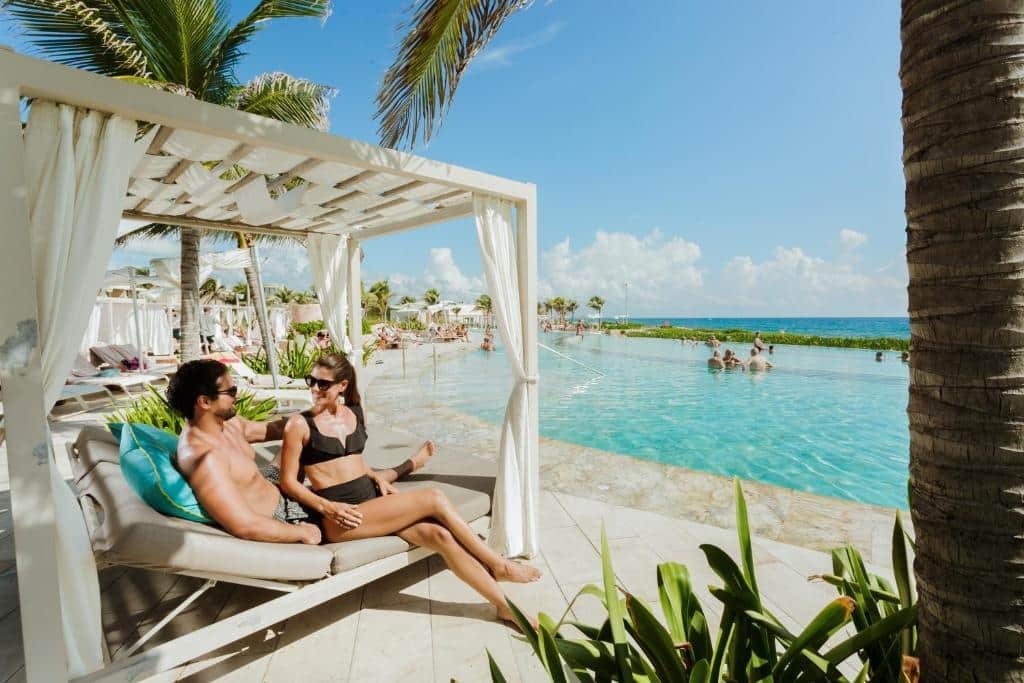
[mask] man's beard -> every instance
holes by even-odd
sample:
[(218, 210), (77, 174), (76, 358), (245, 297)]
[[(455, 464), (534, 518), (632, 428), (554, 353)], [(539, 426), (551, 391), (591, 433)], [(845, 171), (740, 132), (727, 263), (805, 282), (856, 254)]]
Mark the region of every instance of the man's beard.
[(237, 412), (234, 406), (232, 407), (215, 413), (217, 417), (225, 421), (226, 421), (236, 416)]

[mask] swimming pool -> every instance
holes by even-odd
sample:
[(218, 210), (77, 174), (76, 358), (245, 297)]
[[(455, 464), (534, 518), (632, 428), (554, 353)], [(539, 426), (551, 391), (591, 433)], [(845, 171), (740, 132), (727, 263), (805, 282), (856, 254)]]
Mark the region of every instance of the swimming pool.
[[(541, 333), (540, 342), (606, 374), (603, 378), (541, 348), (540, 353), (540, 423), (543, 436), (650, 460), (881, 506), (906, 508), (909, 437), (906, 412), (908, 369), (896, 353), (887, 353), (884, 362), (875, 362), (873, 351), (778, 345), (770, 358), (776, 367), (768, 373), (707, 370), (708, 349), (704, 346), (686, 346), (677, 341), (588, 335), (581, 339)], [(442, 366), (436, 385), (429, 374), (424, 380), (428, 392), (438, 401), (497, 424), (502, 420), (511, 380), (506, 360), (500, 350), (490, 354), (479, 351), (463, 354)], [(745, 358), (749, 352), (748, 345), (730, 345)]]

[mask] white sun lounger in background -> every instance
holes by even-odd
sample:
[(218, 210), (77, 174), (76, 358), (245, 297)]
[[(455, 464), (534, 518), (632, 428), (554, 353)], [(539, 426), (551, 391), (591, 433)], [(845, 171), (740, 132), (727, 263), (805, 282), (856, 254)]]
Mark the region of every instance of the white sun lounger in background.
[[(162, 515), (140, 500), (121, 474), (117, 442), (106, 429), (88, 426), (68, 448), (73, 473), (72, 482), (86, 521), (98, 568), (121, 565), (206, 579), (204, 583), (135, 643), (118, 653), (118, 661), (97, 674), (102, 679), (135, 680), (174, 667), (321, 604), (425, 558), (433, 553), (391, 536), (315, 546), (247, 541), (233, 537), (218, 528)], [(400, 491), (432, 486), (441, 488), (462, 516), (482, 535), (489, 526), (495, 471), (494, 462), (448, 452), (443, 458), (434, 458), (425, 468), (395, 485)], [(282, 594), (264, 603), (135, 655), (145, 641), (220, 581), (272, 590)], [(414, 443), (400, 443), (396, 436), (389, 442), (370, 442), (364, 455), (372, 467), (394, 466), (394, 452), (413, 448)]]

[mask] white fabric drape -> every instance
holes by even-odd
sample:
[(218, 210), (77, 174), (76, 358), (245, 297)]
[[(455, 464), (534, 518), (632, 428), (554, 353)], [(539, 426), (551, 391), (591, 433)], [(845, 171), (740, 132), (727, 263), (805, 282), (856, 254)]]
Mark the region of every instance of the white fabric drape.
[[(33, 102), (24, 136), (24, 153), (40, 341), (43, 388), (46, 412), (54, 405), (70, 372), (92, 310), (92, 304), (112, 252), (130, 173), (149, 143), (148, 137), (136, 143), (136, 122), (41, 101)], [(57, 546), (64, 636), (71, 675), (80, 675), (103, 666), (99, 589), (91, 546), (78, 503), (51, 462), (52, 484), (58, 533)]]
[(530, 417), (531, 407), (537, 400), (536, 377), (528, 377), (525, 370), (522, 323), (517, 268), (517, 258), (512, 220), (513, 203), (489, 197), (474, 196), (474, 207), (478, 237), (483, 265), (496, 322), (514, 377), (514, 385), (507, 403), (501, 435), (494, 505), (489, 543), (498, 551), (508, 556), (535, 555), (539, 549), (537, 526), (538, 484), (533, 474), (537, 469), (537, 455)]
[(348, 311), (348, 270), (347, 237), (323, 234), (310, 234), (307, 240), (307, 246), (314, 286), (319, 300), (326, 325), (333, 341), (348, 354), (352, 351), (351, 341), (348, 336), (346, 322)]
[[(79, 347), (79, 353), (87, 355), (90, 347), (99, 345), (114, 344), (136, 346), (137, 338), (135, 334), (135, 312), (130, 298), (98, 299), (93, 307), (86, 330)], [(143, 347), (142, 352), (151, 352), (156, 355), (168, 355), (173, 353), (173, 341), (171, 325), (167, 310), (164, 305), (140, 301), (138, 305)]]

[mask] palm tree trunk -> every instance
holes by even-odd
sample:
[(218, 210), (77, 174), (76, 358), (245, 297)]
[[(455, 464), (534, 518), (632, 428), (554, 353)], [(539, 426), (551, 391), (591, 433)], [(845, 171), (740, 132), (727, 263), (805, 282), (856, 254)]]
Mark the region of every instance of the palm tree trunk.
[[(270, 331), (269, 321), (265, 315), (266, 309), (264, 299), (264, 292), (260, 286), (255, 265), (251, 265), (244, 268), (244, 273), (251, 297), (251, 303), (254, 308), (265, 354), (268, 361), (271, 357), (273, 340)], [(248, 240), (244, 234), (236, 233), (238, 248), (248, 249), (249, 245)]]
[(180, 314), (181, 336), (181, 361), (186, 362), (198, 359), (200, 355), (199, 320), (200, 309), (199, 280), (199, 260), (201, 231), (182, 227), (180, 235), (180, 251), (181, 307)]
[(961, 0), (903, 0), (901, 65), (911, 341), (910, 399), (910, 505), (917, 538), (915, 568), (919, 593), (921, 681), (1024, 681), (1024, 374), (1024, 150), (1024, 3), (968, 3)]

